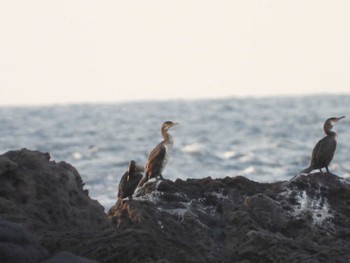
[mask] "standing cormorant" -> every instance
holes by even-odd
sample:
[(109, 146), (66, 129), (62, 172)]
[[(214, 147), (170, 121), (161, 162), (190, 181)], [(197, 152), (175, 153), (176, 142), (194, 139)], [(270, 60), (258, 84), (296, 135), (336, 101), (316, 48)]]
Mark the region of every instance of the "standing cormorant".
[(172, 150), (173, 144), (173, 138), (168, 132), (169, 128), (173, 126), (179, 124), (171, 121), (167, 121), (163, 123), (161, 129), (161, 133), (164, 139), (162, 142), (161, 142), (150, 152), (146, 166), (146, 174), (144, 178), (140, 182), (139, 186), (141, 186), (150, 179), (153, 178), (158, 177), (162, 178), (162, 173), (167, 163), (169, 156), (170, 151)]
[(333, 117), (326, 120), (324, 124), (324, 132), (328, 135), (318, 141), (313, 150), (312, 154), (311, 163), (309, 167), (301, 171), (300, 173), (308, 173), (315, 169), (319, 169), (322, 173), (322, 168), (326, 168), (327, 172), (329, 173), (328, 166), (332, 160), (336, 149), (336, 132), (332, 131), (333, 125), (337, 122), (346, 116), (342, 116), (340, 117)]
[(118, 199), (121, 200), (127, 197), (129, 197), (129, 199), (132, 199), (132, 196), (138, 184), (142, 178), (143, 176), (144, 167), (142, 166), (138, 166), (134, 160), (130, 160), (128, 171), (125, 172), (120, 181), (118, 188)]

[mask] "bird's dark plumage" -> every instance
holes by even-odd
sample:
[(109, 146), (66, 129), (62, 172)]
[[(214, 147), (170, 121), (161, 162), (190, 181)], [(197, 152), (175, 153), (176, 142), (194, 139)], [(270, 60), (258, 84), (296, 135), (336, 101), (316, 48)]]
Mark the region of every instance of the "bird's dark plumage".
[(138, 184), (142, 178), (143, 174), (142, 173), (144, 169), (140, 166), (138, 166), (134, 160), (130, 161), (130, 162), (128, 171), (125, 172), (120, 181), (118, 189), (118, 199), (123, 199), (127, 197), (129, 197), (129, 199), (132, 199), (132, 196)]
[(169, 153), (173, 146), (173, 139), (171, 135), (167, 131), (173, 126), (179, 124), (169, 121), (167, 121), (162, 124), (161, 131), (163, 137), (163, 141), (161, 142), (150, 152), (146, 166), (146, 174), (144, 178), (140, 182), (139, 186), (141, 186), (151, 178), (160, 177), (162, 178), (162, 173), (167, 163), (169, 157)]
[(346, 116), (342, 116), (337, 118), (333, 117), (326, 120), (324, 124), (324, 130), (327, 136), (318, 141), (313, 150), (311, 159), (311, 163), (309, 167), (301, 171), (301, 173), (308, 173), (314, 170), (319, 168), (322, 173), (322, 168), (326, 168), (327, 172), (329, 172), (328, 167), (334, 156), (337, 144), (336, 139), (336, 133), (332, 129), (334, 124)]

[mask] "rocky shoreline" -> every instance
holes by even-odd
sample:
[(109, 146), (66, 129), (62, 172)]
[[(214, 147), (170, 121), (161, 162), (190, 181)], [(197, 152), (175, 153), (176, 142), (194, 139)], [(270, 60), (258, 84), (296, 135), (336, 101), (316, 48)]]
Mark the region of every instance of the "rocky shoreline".
[(317, 173), (296, 177), (288, 181), (269, 183), (258, 183), (241, 176), (218, 179), (205, 178), (170, 181), (166, 180), (148, 182), (133, 200), (125, 200), (122, 205), (114, 205), (106, 214), (102, 206), (97, 201), (90, 198), (81, 177), (74, 167), (64, 162), (51, 161), (48, 153), (24, 149), (16, 151), (10, 151), (0, 156), (0, 262), (180, 262), (350, 262), (350, 185), (346, 180), (328, 173)]

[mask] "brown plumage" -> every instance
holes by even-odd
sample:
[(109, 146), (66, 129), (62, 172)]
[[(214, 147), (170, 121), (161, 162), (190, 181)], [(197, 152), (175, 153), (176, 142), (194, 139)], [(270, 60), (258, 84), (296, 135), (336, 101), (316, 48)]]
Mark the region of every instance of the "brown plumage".
[(327, 172), (329, 172), (328, 166), (332, 160), (335, 152), (337, 143), (336, 140), (336, 133), (332, 129), (334, 124), (346, 116), (341, 117), (333, 117), (326, 120), (324, 124), (324, 131), (327, 136), (318, 141), (313, 150), (311, 159), (311, 163), (309, 167), (301, 171), (300, 173), (308, 173), (313, 170), (318, 169), (322, 172), (322, 168), (326, 168)]
[(146, 174), (138, 186), (141, 186), (151, 178), (160, 177), (162, 178), (162, 173), (167, 163), (169, 156), (170, 151), (172, 150), (173, 144), (173, 140), (172, 136), (168, 133), (168, 129), (178, 124), (170, 121), (163, 122), (161, 129), (161, 133), (163, 137), (163, 141), (161, 142), (150, 152), (146, 166)]

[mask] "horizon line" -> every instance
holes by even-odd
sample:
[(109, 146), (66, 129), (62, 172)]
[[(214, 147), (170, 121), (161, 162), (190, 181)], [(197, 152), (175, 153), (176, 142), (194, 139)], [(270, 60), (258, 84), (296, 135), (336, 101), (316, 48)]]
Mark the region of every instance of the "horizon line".
[(139, 99), (101, 100), (80, 100), (82, 101), (75, 100), (59, 102), (41, 102), (11, 103), (0, 103), (0, 108), (18, 108), (41, 107), (67, 106), (78, 105), (100, 105), (117, 104), (140, 103), (158, 103), (165, 102), (188, 101), (210, 101), (219, 100), (242, 99), (256, 99), (279, 98), (288, 98), (309, 97), (316, 96), (314, 97), (327, 96), (350, 96), (350, 92), (339, 92), (335, 93), (327, 92), (315, 92), (317, 93), (294, 94), (280, 94), (272, 95), (274, 94), (256, 95), (236, 95), (224, 96), (210, 97), (188, 98), (149, 98)]

